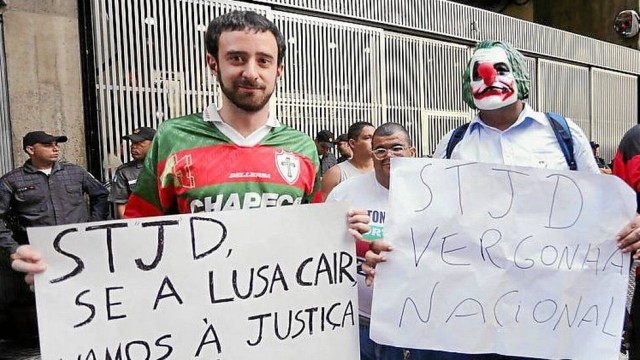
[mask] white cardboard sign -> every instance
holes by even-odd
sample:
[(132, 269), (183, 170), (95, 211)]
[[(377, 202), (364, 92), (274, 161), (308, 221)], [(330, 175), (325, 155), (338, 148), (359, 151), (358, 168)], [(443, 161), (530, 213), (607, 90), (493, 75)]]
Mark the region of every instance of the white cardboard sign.
[(617, 359), (621, 339), (630, 257), (617, 250), (614, 236), (635, 214), (635, 193), (615, 176), (424, 158), (420, 159), (393, 159), (390, 192), (390, 206), (385, 227), (385, 238), (395, 246), (386, 263), (380, 264), (375, 282), (371, 330), (374, 341), (409, 348), (432, 349), (465, 353), (494, 353), (555, 359)]
[(305, 359), (337, 359), (352, 360), (358, 358), (358, 333), (355, 247), (346, 225), (347, 205), (336, 203), (277, 208), (183, 215), (29, 229), (29, 237), (48, 265), (48, 270), (35, 278), (42, 359), (253, 359), (294, 359), (304, 355)]

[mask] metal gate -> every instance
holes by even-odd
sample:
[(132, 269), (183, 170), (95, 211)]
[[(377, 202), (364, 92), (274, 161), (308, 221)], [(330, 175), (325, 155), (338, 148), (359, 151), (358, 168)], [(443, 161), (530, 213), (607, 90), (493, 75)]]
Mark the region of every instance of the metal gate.
[(590, 77), (589, 68), (544, 60), (540, 60), (539, 65), (538, 82), (540, 85), (538, 89), (539, 105), (541, 110), (559, 113), (571, 119), (579, 125), (589, 138), (591, 128), (590, 123), (591, 118), (590, 113)]
[(409, 131), (418, 151), (418, 156), (429, 155), (434, 151), (439, 139), (451, 129), (469, 120), (472, 115), (471, 111), (462, 101), (462, 91), (460, 86), (451, 86), (456, 80), (458, 84), (470, 53), (469, 49), (464, 46), (395, 33), (385, 33), (386, 46), (385, 63), (387, 68), (385, 73), (386, 83), (385, 91), (386, 95), (387, 120), (403, 124)]
[(335, 21), (274, 11), (272, 14), (275, 22), (287, 40), (287, 49), (285, 61), (285, 70), (275, 95), (275, 111), (278, 118), (286, 124), (312, 136), (322, 129), (330, 129), (336, 134), (345, 133), (352, 122), (359, 121), (370, 121), (376, 126), (384, 121), (382, 94), (382, 79), (379, 75), (383, 68), (381, 55), (384, 51), (382, 42), (383, 32), (378, 29)]
[[(206, 66), (203, 39), (209, 21), (219, 14), (235, 9), (252, 9), (274, 20), (287, 40), (285, 70), (270, 107), (283, 122), (312, 136), (320, 129), (330, 129), (336, 134), (344, 133), (352, 122), (363, 120), (377, 125), (389, 121), (400, 122), (408, 128), (420, 156), (431, 154), (442, 135), (472, 118), (475, 113), (462, 102), (461, 76), (471, 51), (470, 42), (488, 38), (508, 40), (527, 53), (526, 62), (532, 81), (529, 103), (538, 110), (559, 112), (575, 120), (590, 138), (600, 142), (603, 155), (610, 160), (624, 130), (637, 122), (640, 55), (632, 50), (445, 1), (360, 0), (356, 1), (275, 0), (263, 2), (279, 5), (279, 12), (263, 6), (236, 1), (214, 0), (92, 0), (95, 44), (96, 88), (98, 96), (100, 147), (106, 181), (120, 163), (129, 159), (128, 149), (122, 146), (121, 136), (140, 126), (155, 126), (168, 118), (201, 111), (218, 97), (217, 85)], [(468, 23), (469, 27), (447, 27), (447, 19)], [(286, 12), (287, 8), (306, 9), (308, 16)], [(367, 26), (345, 21), (345, 16), (366, 21)], [(401, 32), (402, 27), (414, 35)]]
[(204, 37), (209, 20), (233, 9), (252, 9), (264, 14), (268, 9), (235, 2), (212, 2), (200, 0), (154, 1), (148, 0), (93, 0), (93, 17), (96, 71), (96, 90), (98, 94), (98, 124), (104, 181), (109, 180), (118, 166), (129, 159), (129, 150), (120, 138), (141, 126), (157, 127), (160, 122), (169, 118), (204, 110), (207, 105), (215, 100), (218, 92), (216, 81), (211, 75), (205, 61)]
[(0, 175), (5, 173), (13, 169), (13, 156), (11, 130), (9, 115), (9, 102), (7, 90), (8, 88), (6, 66), (6, 60), (4, 44), (4, 39), (3, 18), (0, 14)]
[(613, 159), (619, 140), (630, 127), (639, 121), (638, 87), (638, 77), (595, 68), (591, 71), (591, 101), (592, 105), (591, 118), (591, 139), (599, 143), (601, 156), (606, 159)]

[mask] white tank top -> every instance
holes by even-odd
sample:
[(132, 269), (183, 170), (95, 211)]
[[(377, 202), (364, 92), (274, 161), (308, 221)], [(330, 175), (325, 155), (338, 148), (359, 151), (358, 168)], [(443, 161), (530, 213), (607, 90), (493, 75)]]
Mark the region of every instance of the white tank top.
[(371, 170), (366, 171), (362, 171), (353, 166), (350, 161), (345, 161), (336, 165), (340, 168), (340, 182), (342, 182), (348, 179), (349, 178), (365, 174), (371, 171)]

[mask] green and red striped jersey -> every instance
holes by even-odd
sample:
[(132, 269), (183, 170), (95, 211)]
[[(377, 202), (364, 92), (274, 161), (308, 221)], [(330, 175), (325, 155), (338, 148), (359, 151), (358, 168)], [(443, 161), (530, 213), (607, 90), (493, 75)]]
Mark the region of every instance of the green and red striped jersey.
[(309, 136), (287, 126), (274, 127), (256, 146), (240, 146), (235, 144), (214, 125), (204, 120), (201, 113), (183, 117), (167, 120), (159, 127), (140, 174), (135, 188), (126, 206), (125, 217), (139, 217), (181, 213), (188, 213), (279, 206), (311, 202), (320, 185), (319, 161), (315, 144)]

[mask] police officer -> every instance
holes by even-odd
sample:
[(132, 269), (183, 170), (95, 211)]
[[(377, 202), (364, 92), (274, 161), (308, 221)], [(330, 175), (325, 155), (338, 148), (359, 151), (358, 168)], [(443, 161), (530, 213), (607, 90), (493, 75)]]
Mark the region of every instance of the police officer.
[(129, 196), (134, 188), (145, 158), (155, 134), (155, 129), (148, 127), (142, 127), (137, 129), (130, 135), (123, 136), (123, 140), (130, 140), (130, 150), (133, 160), (120, 166), (115, 172), (111, 190), (109, 196), (109, 201), (116, 205), (116, 213), (118, 218), (123, 218), (125, 207), (128, 201)]
[(337, 161), (334, 154), (331, 151), (334, 145), (334, 136), (332, 132), (328, 130), (322, 130), (317, 133), (316, 137), (314, 140), (320, 159), (320, 165), (321, 177), (333, 166), (337, 164)]
[[(19, 308), (30, 312), (31, 316), (23, 316), (19, 319), (11, 320), (15, 324), (28, 324), (35, 313), (30, 309), (34, 300), (24, 285), (18, 286), (22, 283), (22, 275), (12, 272), (8, 263), (16, 258), (16, 250), (18, 246), (28, 243), (26, 228), (30, 227), (58, 225), (103, 220), (108, 216), (108, 190), (86, 170), (77, 165), (59, 161), (60, 150), (59, 144), (67, 141), (66, 135), (54, 136), (42, 131), (33, 131), (26, 134), (23, 139), (23, 149), (30, 158), (20, 167), (0, 177), (0, 327), (6, 330), (12, 328), (6, 325), (11, 313), (24, 313)], [(85, 199), (85, 193), (90, 198), (90, 209), (88, 209)]]
[(354, 155), (349, 145), (348, 135), (346, 133), (338, 136), (334, 142), (340, 155), (337, 160), (338, 165), (339, 164), (350, 159)]
[[(23, 149), (30, 156), (24, 165), (0, 177), (0, 217), (14, 216), (18, 225), (13, 229), (8, 228), (4, 222), (0, 222), (0, 248), (8, 249), (12, 255), (20, 243), (26, 243), (26, 227), (45, 226), (105, 220), (108, 214), (108, 190), (86, 170), (77, 165), (58, 161), (60, 152), (59, 143), (68, 141), (66, 136), (54, 136), (42, 131), (34, 131), (26, 134), (23, 139)], [(84, 196), (86, 193), (90, 198), (90, 213), (87, 208)]]

